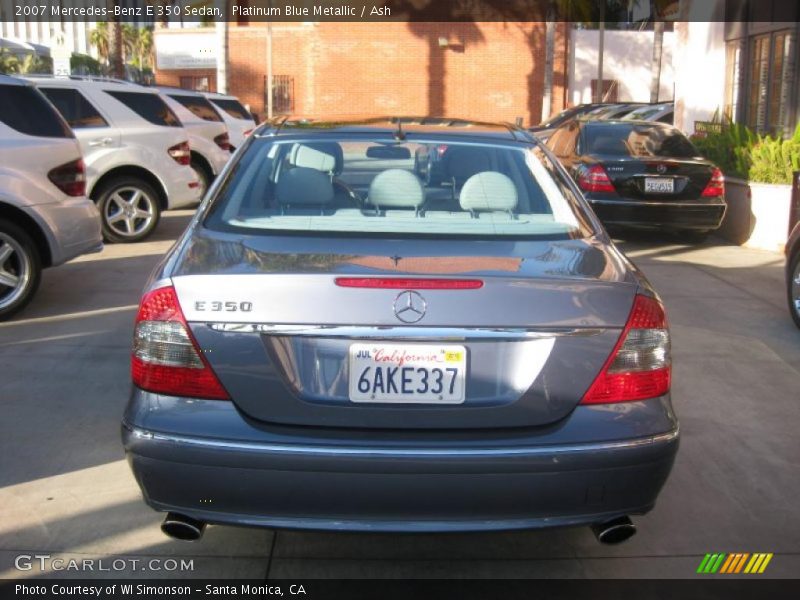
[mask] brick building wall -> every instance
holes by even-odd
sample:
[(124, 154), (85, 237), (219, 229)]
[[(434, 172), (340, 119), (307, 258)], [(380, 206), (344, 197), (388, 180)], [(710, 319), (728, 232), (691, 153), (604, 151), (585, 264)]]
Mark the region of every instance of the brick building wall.
[[(287, 76), (292, 82), (293, 114), (311, 117), (384, 114), (443, 115), (486, 120), (512, 120), (521, 116), (525, 123), (539, 123), (541, 115), (545, 59), (545, 26), (543, 22), (391, 23), (297, 23), (273, 25), (273, 74)], [(244, 26), (231, 24), (229, 39), (228, 90), (258, 113), (265, 114), (266, 25), (261, 22)], [(556, 112), (565, 106), (568, 24), (558, 23), (556, 30), (553, 101), (552, 110)], [(158, 71), (158, 83), (179, 86), (179, 77), (193, 74), (188, 71)]]

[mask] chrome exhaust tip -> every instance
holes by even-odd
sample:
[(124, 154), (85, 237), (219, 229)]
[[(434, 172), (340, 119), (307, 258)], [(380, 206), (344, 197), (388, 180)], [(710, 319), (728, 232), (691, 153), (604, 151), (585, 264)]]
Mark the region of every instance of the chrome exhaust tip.
[(597, 540), (601, 543), (609, 545), (619, 544), (631, 538), (636, 532), (636, 528), (628, 516), (623, 516), (603, 523), (593, 524), (591, 528)]
[(197, 541), (203, 536), (206, 526), (205, 522), (199, 521), (187, 516), (170, 512), (165, 518), (160, 528), (164, 534), (174, 539), (185, 541)]

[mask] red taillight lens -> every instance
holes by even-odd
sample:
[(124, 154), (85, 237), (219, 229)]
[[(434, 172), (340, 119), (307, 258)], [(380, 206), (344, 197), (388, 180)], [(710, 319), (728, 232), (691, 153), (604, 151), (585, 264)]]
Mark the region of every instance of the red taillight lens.
[(63, 192), (68, 195), (75, 197), (85, 195), (86, 187), (85, 166), (82, 159), (78, 159), (55, 168), (48, 172), (48, 179)]
[(724, 176), (720, 169), (715, 167), (713, 168), (711, 178), (700, 196), (704, 197), (718, 197), (724, 195)]
[(600, 165), (593, 165), (582, 172), (578, 179), (578, 185), (583, 191), (590, 192), (615, 192), (614, 186), (607, 174), (604, 168)]
[(438, 145), (436, 148), (437, 153), (440, 159), (444, 154), (445, 154), (449, 146), (445, 145)]
[(190, 165), (191, 156), (190, 147), (188, 142), (183, 142), (169, 148), (168, 153), (175, 161), (182, 165)]
[(132, 379), (134, 384), (143, 390), (175, 396), (227, 400), (229, 396), (200, 351), (189, 329), (181, 310), (174, 287), (163, 287), (147, 293), (143, 298), (136, 318), (132, 359)]
[(230, 151), (231, 147), (230, 142), (229, 135), (226, 131), (225, 133), (219, 135), (214, 138), (214, 142), (224, 151)]
[(439, 279), (417, 278), (361, 278), (341, 277), (335, 279), (335, 284), (341, 287), (364, 288), (403, 289), (453, 290), (478, 289), (483, 287), (483, 281), (472, 279)]
[(662, 305), (655, 299), (637, 294), (627, 323), (605, 365), (582, 399), (581, 404), (613, 403), (642, 400), (663, 395), (669, 391), (671, 375), (670, 341), (666, 316)]

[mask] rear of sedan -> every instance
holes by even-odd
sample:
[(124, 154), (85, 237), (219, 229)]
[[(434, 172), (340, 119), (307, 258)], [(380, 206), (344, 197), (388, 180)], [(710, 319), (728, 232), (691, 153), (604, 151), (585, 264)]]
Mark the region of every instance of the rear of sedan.
[(606, 226), (617, 226), (666, 229), (702, 235), (719, 228), (726, 210), (723, 172), (710, 161), (700, 156), (698, 151), (682, 133), (669, 125), (653, 122), (618, 120), (575, 122), (551, 137), (548, 144), (570, 171), (597, 215)]
[[(651, 288), (609, 241), (567, 175), (544, 149), (524, 133), (477, 125), (466, 132), (443, 134), (435, 128), (373, 121), (353, 125), (301, 123), (276, 130), (262, 128), (235, 157), (235, 163), (149, 283), (137, 315), (132, 363), (133, 389), (123, 423), (123, 442), (147, 504), (168, 514), (163, 529), (183, 539), (198, 539), (206, 523), (271, 527), (381, 531), (460, 531), (594, 524), (601, 539), (620, 542), (633, 532), (628, 515), (649, 512), (669, 473), (678, 445), (678, 425), (670, 403), (669, 333), (663, 307)], [(416, 150), (441, 143), (458, 156), (453, 175), (425, 187), (413, 170)]]

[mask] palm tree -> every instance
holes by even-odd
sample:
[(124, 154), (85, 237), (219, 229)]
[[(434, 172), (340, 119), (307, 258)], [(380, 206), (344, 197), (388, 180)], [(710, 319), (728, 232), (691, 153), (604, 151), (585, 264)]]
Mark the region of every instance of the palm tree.
[(112, 17), (108, 24), (109, 67), (111, 76), (116, 78), (123, 79), (125, 75), (124, 71), (123, 50), (123, 38), (121, 24), (118, 18)]
[(98, 56), (103, 64), (108, 65), (109, 53), (109, 44), (108, 27), (106, 22), (98, 22), (96, 26), (90, 33), (90, 42), (97, 50)]
[(651, 73), (650, 100), (651, 103), (657, 103), (658, 99), (660, 87), (660, 82), (661, 66), (663, 50), (664, 22), (657, 20), (654, 23), (654, 38)]

